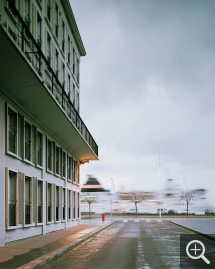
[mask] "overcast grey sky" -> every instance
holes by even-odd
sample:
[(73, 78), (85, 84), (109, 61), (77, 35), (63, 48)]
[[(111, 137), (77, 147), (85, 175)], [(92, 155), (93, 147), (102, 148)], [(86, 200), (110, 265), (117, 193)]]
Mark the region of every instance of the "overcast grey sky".
[(160, 156), (162, 165), (161, 170), (162, 186), (166, 187), (166, 179), (171, 178), (180, 186), (180, 180), (187, 179), (190, 188), (209, 186), (215, 192), (215, 124), (214, 86), (215, 78), (215, 0), (203, 0), (109, 0), (70, 0), (71, 4), (81, 36), (87, 52), (86, 56), (81, 58), (81, 116), (99, 146), (99, 161), (94, 161), (87, 165), (82, 166), (82, 182), (86, 181), (86, 174), (93, 174), (108, 188), (112, 187), (111, 177), (116, 190), (120, 190), (124, 184), (125, 189), (156, 189), (158, 185), (158, 166), (153, 166)]

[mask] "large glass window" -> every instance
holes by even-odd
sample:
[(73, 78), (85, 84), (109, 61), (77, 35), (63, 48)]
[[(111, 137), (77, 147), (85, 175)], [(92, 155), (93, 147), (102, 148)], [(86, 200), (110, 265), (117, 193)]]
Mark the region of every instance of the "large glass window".
[(57, 145), (56, 147), (55, 156), (55, 171), (57, 175), (60, 175), (60, 149)]
[(52, 171), (53, 165), (52, 166), (53, 152), (52, 141), (48, 139), (47, 140), (47, 169), (50, 171)]
[(73, 73), (75, 76), (75, 62), (76, 58), (75, 49), (73, 47)]
[(68, 95), (70, 99), (71, 89), (71, 87), (70, 89), (71, 85), (71, 78), (69, 74), (68, 77)]
[(51, 4), (51, 0), (48, 0), (47, 3), (47, 17), (50, 22), (51, 22), (51, 8), (52, 10)]
[(66, 153), (64, 152), (62, 152), (62, 175), (65, 179), (66, 175)]
[(65, 66), (66, 65), (62, 64), (62, 80), (63, 88), (65, 85)]
[(38, 181), (38, 206), (37, 204), (38, 212), (37, 210), (38, 216), (38, 223), (42, 223), (43, 221), (43, 182), (39, 180)]
[(52, 220), (52, 184), (48, 183), (47, 188), (47, 218), (48, 222), (51, 222)]
[(13, 153), (17, 153), (17, 113), (9, 109), (8, 114), (8, 150)]
[(37, 133), (37, 163), (39, 166), (43, 166), (43, 137), (42, 133), (38, 132)]
[(31, 23), (30, 16), (30, 0), (25, 0), (24, 5), (24, 16), (25, 22), (28, 27), (29, 29), (30, 27), (30, 21)]
[(70, 64), (71, 50), (70, 38), (68, 35), (68, 53), (67, 55), (68, 61), (69, 66)]
[(68, 190), (68, 220), (72, 219), (71, 218), (71, 190)]
[(37, 42), (40, 47), (41, 47), (42, 41), (42, 20), (38, 12), (37, 14)]
[(25, 122), (25, 159), (31, 161), (31, 125), (27, 122)]
[(56, 213), (56, 221), (59, 221), (59, 207), (60, 209), (59, 202), (59, 186), (56, 186), (56, 210), (55, 215)]
[(68, 156), (67, 161), (67, 176), (68, 180), (71, 180), (72, 178), (72, 157), (70, 156)]
[(64, 187), (62, 190), (62, 211), (63, 209), (62, 214), (62, 219), (65, 220), (66, 216), (65, 217), (66, 213), (66, 190)]
[(65, 25), (63, 21), (62, 24), (62, 51), (65, 52)]
[(73, 219), (76, 219), (76, 193), (77, 192), (73, 191)]
[(31, 178), (29, 177), (25, 177), (25, 224), (30, 224), (31, 222)]
[(79, 83), (80, 75), (80, 74), (79, 71), (80, 73), (79, 66), (79, 60), (77, 58), (77, 83)]
[(59, 68), (59, 54), (57, 50), (56, 49), (55, 60), (55, 69), (56, 75), (58, 78)]
[(16, 182), (17, 174), (13, 172), (9, 171), (9, 213), (9, 226), (15, 226), (16, 224), (16, 191)]
[(76, 182), (77, 176), (77, 161), (73, 160), (73, 182)]
[(47, 32), (47, 59), (50, 65), (51, 65), (51, 38), (49, 34)]
[(57, 4), (55, 7), (55, 34), (58, 39), (58, 35), (59, 21), (59, 10)]

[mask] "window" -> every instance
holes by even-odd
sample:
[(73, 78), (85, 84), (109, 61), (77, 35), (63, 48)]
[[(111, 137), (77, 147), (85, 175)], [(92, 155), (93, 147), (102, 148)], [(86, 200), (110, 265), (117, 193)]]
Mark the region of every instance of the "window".
[(58, 15), (59, 11), (57, 4), (55, 7), (55, 35), (58, 39), (58, 34), (59, 22), (58, 24), (59, 17), (59, 13)]
[(62, 190), (62, 211), (63, 209), (62, 214), (63, 215), (62, 218), (64, 221), (66, 218), (65, 213), (66, 215), (66, 190), (64, 187)]
[(56, 217), (56, 221), (59, 221), (59, 186), (56, 186), (56, 212), (55, 210)]
[(62, 177), (64, 177), (65, 179), (66, 175), (66, 153), (64, 152), (62, 152)]
[(31, 178), (29, 177), (25, 177), (25, 224), (30, 224), (31, 222)]
[(79, 83), (80, 74), (79, 73), (79, 63), (80, 63), (78, 59), (77, 60), (77, 83)]
[(43, 221), (43, 182), (39, 180), (38, 181), (38, 190), (37, 209), (38, 209), (37, 212), (37, 219), (38, 223), (42, 223)]
[(49, 21), (50, 23), (51, 21), (51, 7), (52, 9), (51, 4), (51, 0), (48, 0), (47, 3), (47, 17)]
[(57, 145), (56, 147), (55, 154), (55, 173), (58, 175), (60, 175), (60, 149)]
[(62, 80), (63, 88), (65, 85), (65, 66), (66, 65), (62, 64)]
[(16, 154), (17, 152), (17, 113), (9, 109), (8, 114), (8, 150), (11, 152)]
[(71, 190), (68, 190), (68, 220), (72, 219), (71, 218)]
[(77, 97), (76, 101), (77, 105), (76, 103), (77, 107), (78, 108), (76, 108), (79, 114), (79, 108), (80, 110), (79, 103), (79, 93), (77, 91)]
[(51, 38), (49, 34), (47, 32), (47, 59), (50, 65), (51, 65)]
[(38, 132), (37, 133), (37, 163), (39, 166), (43, 166), (43, 137), (42, 133)]
[(58, 77), (59, 70), (58, 66), (59, 62), (59, 54), (56, 49), (55, 62), (55, 68), (56, 76)]
[(75, 53), (75, 49), (73, 47), (73, 73), (75, 76), (75, 57), (76, 59), (75, 55), (76, 57)]
[(70, 90), (71, 81), (71, 78), (69, 74), (68, 77), (68, 95), (70, 99), (71, 88)]
[(18, 130), (17, 134), (18, 144), (18, 148), (17, 153), (19, 157), (24, 158), (24, 138), (23, 140), (24, 136), (24, 117), (22, 115), (18, 114)]
[(52, 220), (52, 184), (48, 183), (47, 188), (47, 218), (48, 222), (51, 222)]
[(76, 182), (76, 178), (77, 168), (77, 161), (73, 160), (73, 182)]
[(67, 176), (68, 180), (71, 180), (72, 170), (72, 157), (70, 156), (69, 155), (67, 160), (68, 160), (67, 168), (68, 166), (67, 172)]
[(17, 199), (16, 194), (17, 174), (11, 171), (9, 171), (9, 204), (9, 226), (16, 226), (16, 207)]
[(37, 42), (40, 47), (41, 47), (42, 41), (42, 20), (38, 12), (37, 14)]
[(80, 164), (77, 165), (77, 171), (78, 169), (77, 174), (77, 182), (79, 185), (80, 181)]
[(75, 85), (73, 83), (73, 101), (72, 102), (75, 108), (76, 99), (75, 101), (75, 96), (76, 92), (75, 89)]
[(31, 161), (31, 125), (27, 122), (25, 122), (25, 159)]
[(24, 19), (26, 24), (29, 30), (30, 27), (30, 23), (31, 21), (30, 18), (30, 0), (25, 0), (24, 5)]
[(47, 169), (50, 171), (54, 170), (53, 169), (52, 161), (53, 157), (53, 152), (52, 141), (48, 139), (47, 140)]
[(67, 54), (68, 61), (69, 66), (70, 64), (71, 49), (70, 38), (68, 35), (68, 56)]
[(62, 51), (65, 52), (65, 25), (63, 21), (62, 24)]
[(77, 218), (76, 217), (76, 193), (77, 192), (73, 191), (73, 219)]
[(10, 9), (10, 10), (14, 15), (15, 17), (16, 15), (15, 11), (14, 6), (16, 7), (17, 5), (16, 0), (10, 0), (12, 1), (7, 1), (8, 5), (8, 6)]
[(80, 216), (80, 193), (77, 193), (78, 197), (77, 200), (78, 198), (78, 213), (77, 211), (78, 215), (77, 217), (79, 218)]

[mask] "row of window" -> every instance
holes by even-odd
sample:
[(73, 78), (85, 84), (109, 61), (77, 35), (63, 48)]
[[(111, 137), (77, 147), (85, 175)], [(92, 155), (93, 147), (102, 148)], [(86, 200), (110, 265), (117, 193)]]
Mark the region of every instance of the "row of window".
[[(6, 220), (7, 227), (23, 225), (23, 226), (30, 225), (34, 225), (46, 222), (47, 223), (51, 223), (61, 221), (70, 220), (74, 219), (79, 218), (80, 205), (79, 198), (79, 192), (76, 192), (57, 185), (46, 182), (44, 186), (44, 182), (35, 178), (26, 176), (21, 173), (17, 173), (13, 171), (6, 169)], [(43, 198), (44, 196), (43, 189), (45, 186), (45, 192), (46, 202)], [(46, 215), (45, 221), (43, 213), (45, 209)]]
[[(45, 152), (46, 160), (46, 170), (58, 176), (73, 182), (79, 185), (80, 170), (80, 166), (76, 160), (73, 157), (66, 153), (64, 149), (62, 148), (52, 140), (48, 138), (44, 141), (44, 136), (42, 132), (38, 131), (36, 127), (27, 121), (26, 122), (25, 118), (21, 115), (8, 107), (7, 135), (7, 152), (17, 156), (21, 158), (30, 163), (40, 167), (44, 167), (44, 162), (43, 157)], [(44, 150), (44, 143), (46, 146)]]
[[(53, 1), (47, 1), (47, 7), (46, 5), (47, 15), (48, 21), (52, 21), (52, 16), (56, 18), (55, 21), (55, 33), (52, 28), (49, 30), (53, 32), (46, 31), (44, 27), (45, 23), (44, 19), (40, 13), (41, 11), (37, 10), (34, 17), (33, 11), (35, 8), (31, 0), (24, 0), (23, 7), (17, 3), (17, 5), (19, 10), (24, 8), (24, 20), (29, 29), (35, 37), (38, 44), (42, 50), (46, 51), (45, 55), (51, 67), (60, 81), (71, 100), (76, 109), (79, 111), (79, 94), (73, 81), (72, 76), (79, 85), (80, 71), (80, 60), (79, 60), (69, 32), (67, 30), (57, 4)], [(26, 53), (30, 61), (32, 61), (32, 57), (31, 53)], [(32, 22), (32, 18), (36, 17), (36, 22), (34, 25)], [(52, 42), (52, 36), (57, 37), (55, 42)], [(61, 41), (59, 44), (59, 33), (61, 33)], [(46, 42), (42, 42), (43, 38), (44, 38)], [(12, 6), (9, 10), (13, 11)], [(53, 44), (57, 42), (57, 46)], [(58, 24), (60, 20), (62, 23)]]

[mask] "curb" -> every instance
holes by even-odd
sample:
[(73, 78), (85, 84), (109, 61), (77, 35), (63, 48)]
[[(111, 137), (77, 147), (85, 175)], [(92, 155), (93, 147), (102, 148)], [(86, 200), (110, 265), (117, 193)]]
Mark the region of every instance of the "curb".
[(64, 246), (57, 249), (41, 257), (30, 262), (29, 263), (17, 268), (18, 269), (38, 269), (44, 266), (69, 251), (82, 243), (87, 240), (91, 237), (100, 232), (104, 230), (115, 223), (117, 221), (112, 221), (112, 222), (108, 224), (98, 228), (95, 230), (91, 232), (86, 236), (84, 238), (76, 239), (75, 242), (68, 244), (64, 245)]
[(213, 241), (215, 241), (215, 237), (211, 236), (212, 235), (205, 234), (199, 231), (186, 226), (186, 225), (179, 224), (173, 221), (169, 221), (172, 223), (188, 230), (196, 233), (197, 234), (209, 239)]

